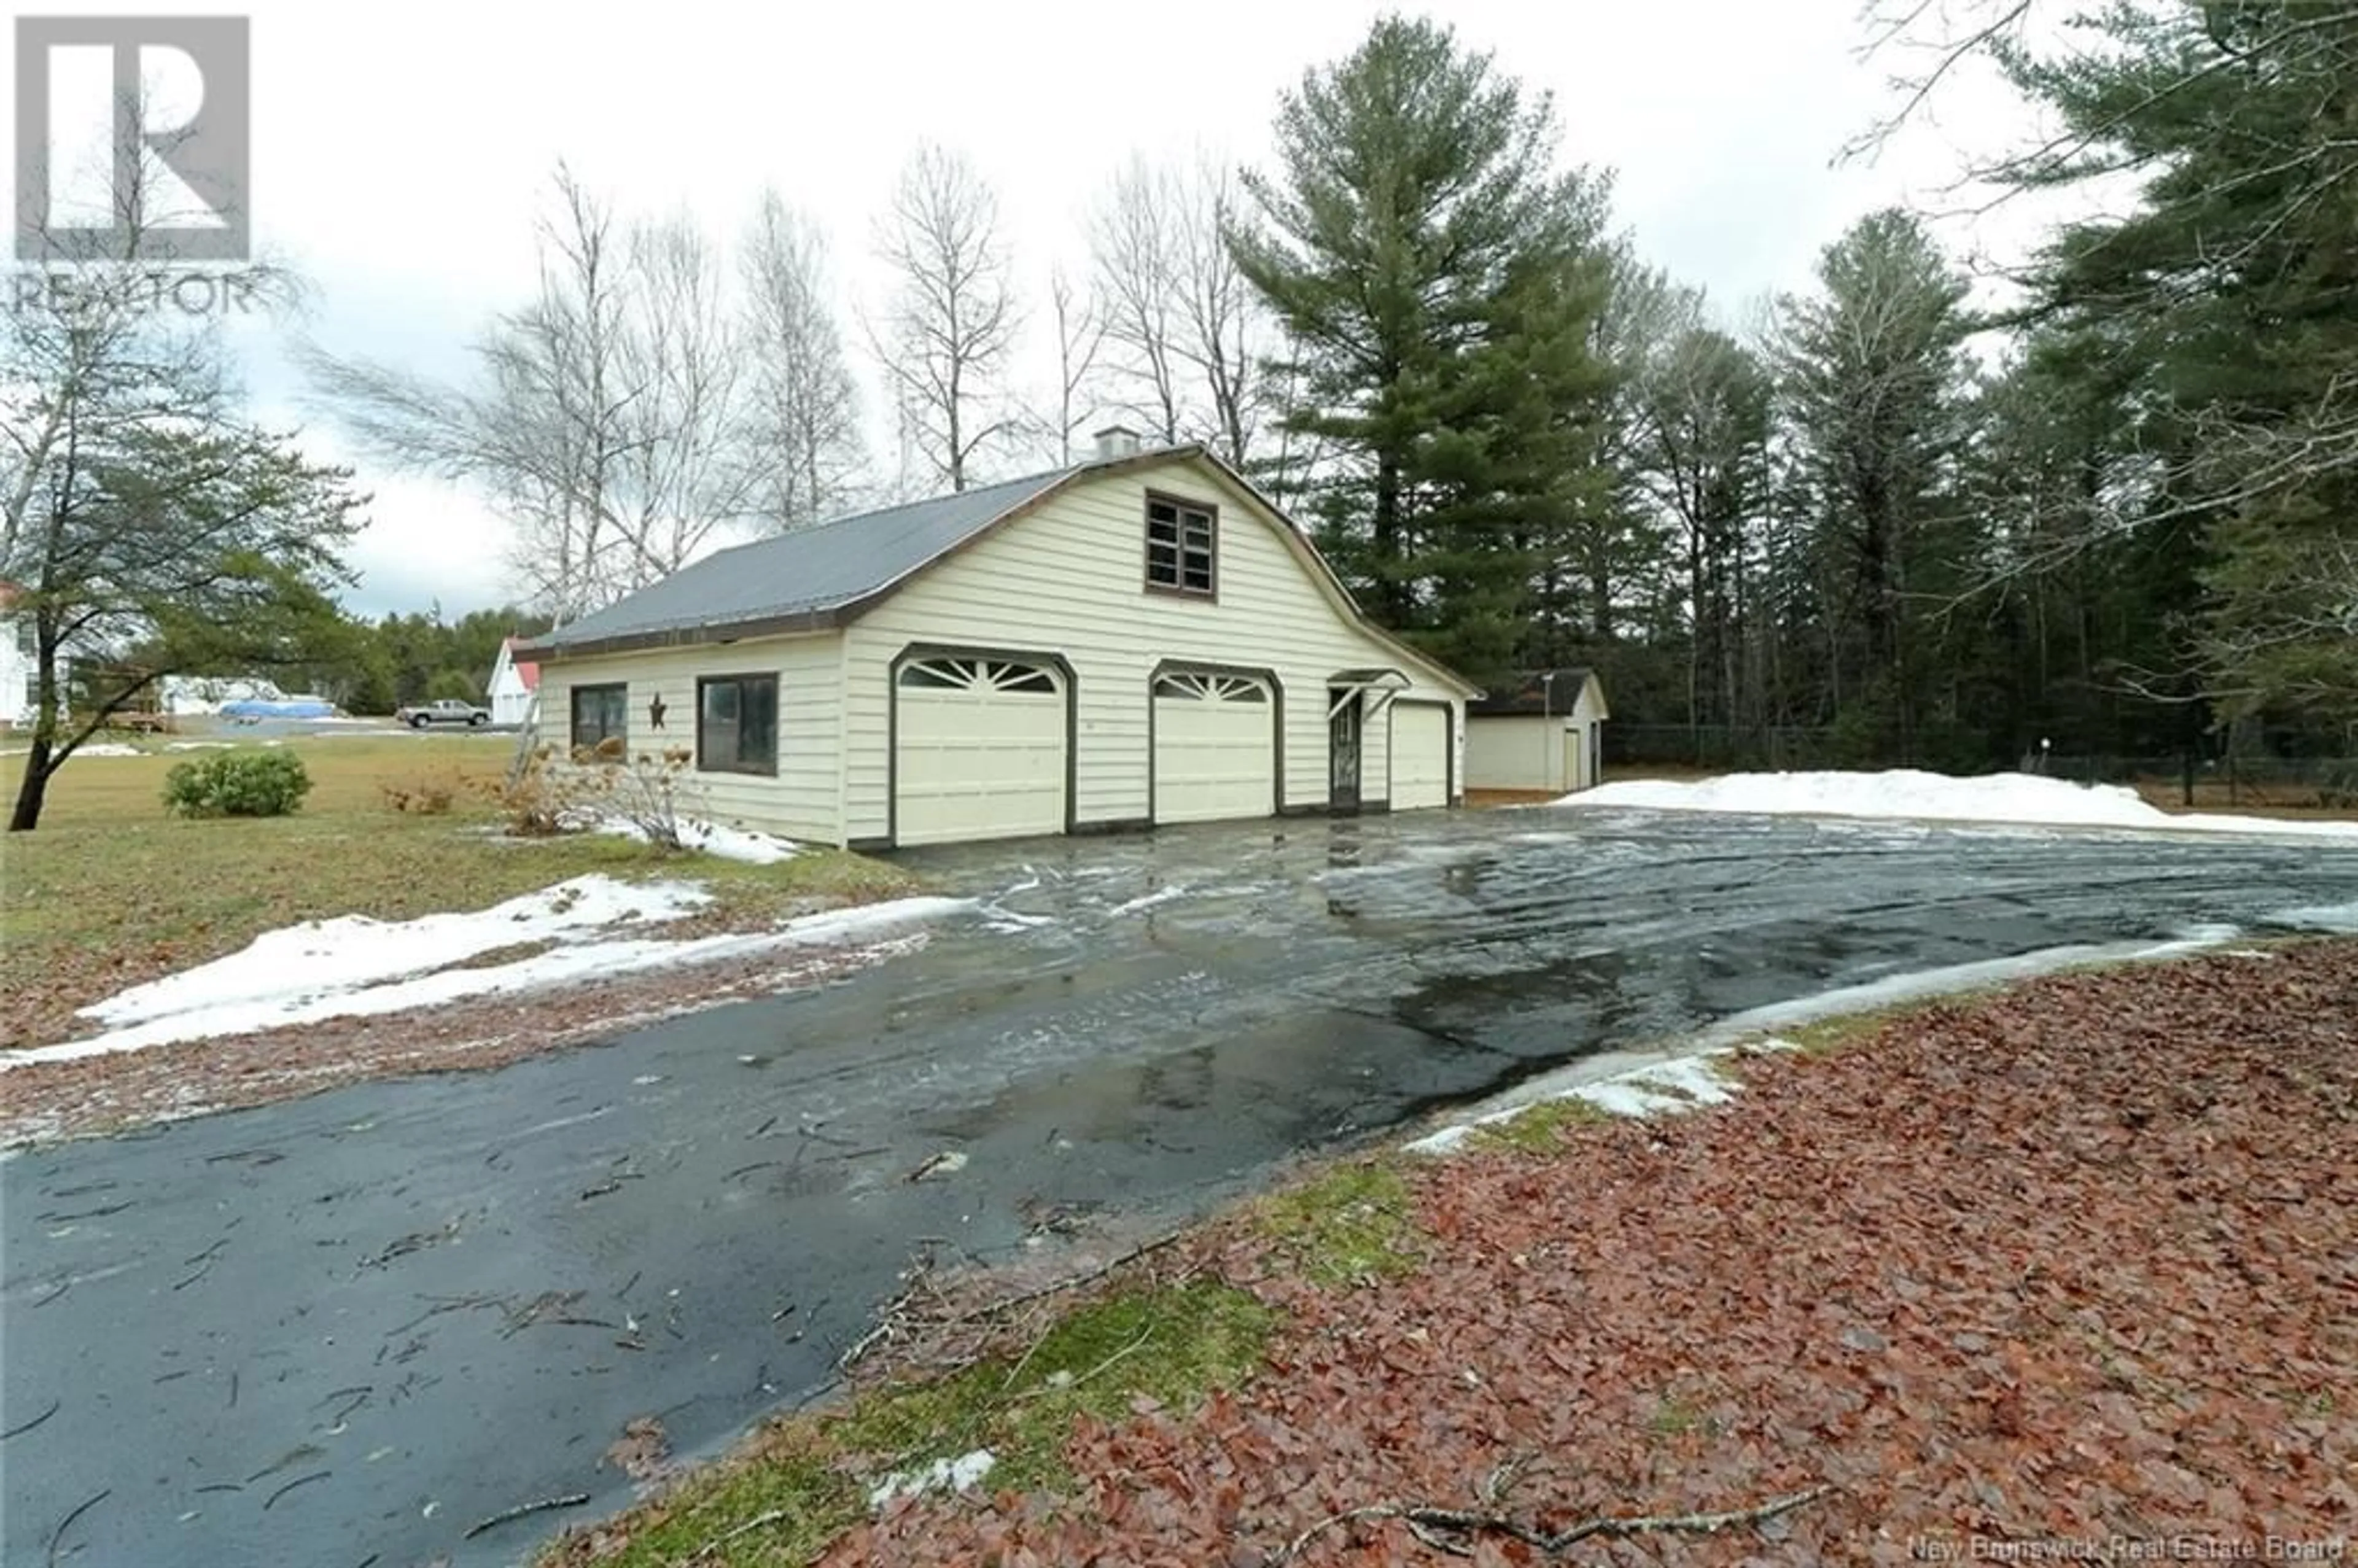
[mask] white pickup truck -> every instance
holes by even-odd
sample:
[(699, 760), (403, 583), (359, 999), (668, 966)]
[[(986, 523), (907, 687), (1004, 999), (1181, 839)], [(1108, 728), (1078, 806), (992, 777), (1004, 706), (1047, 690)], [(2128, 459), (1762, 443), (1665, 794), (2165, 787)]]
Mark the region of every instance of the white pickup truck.
[(395, 719), (398, 722), (421, 730), (438, 725), (458, 725), (478, 729), (490, 724), (492, 716), (487, 708), (457, 699), (438, 699), (425, 703), (406, 705), (396, 709)]

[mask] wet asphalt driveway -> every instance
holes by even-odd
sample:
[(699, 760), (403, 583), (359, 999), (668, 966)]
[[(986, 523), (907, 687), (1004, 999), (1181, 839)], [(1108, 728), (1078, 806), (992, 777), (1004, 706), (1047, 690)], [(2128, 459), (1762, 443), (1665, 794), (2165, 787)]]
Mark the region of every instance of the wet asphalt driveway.
[[(1354, 1140), (1587, 1054), (1840, 985), (2077, 942), (2169, 937), (2211, 922), (2265, 931), (2294, 909), (2358, 903), (2358, 849), (2299, 842), (1513, 810), (1174, 830), (1149, 837), (929, 852), (910, 863), (980, 903), (936, 927), (926, 946), (818, 993), (733, 1006), (493, 1073), (369, 1085), (293, 1103), (19, 1155), (0, 1165), (5, 1252), (0, 1259), (0, 1558), (11, 1563), (317, 1565), (512, 1563), (557, 1526), (627, 1501), (628, 1483), (600, 1457), (633, 1417), (657, 1414), (680, 1448), (717, 1444), (765, 1409), (816, 1390), (921, 1238), (1001, 1254), (1045, 1211), (1185, 1212), (1249, 1184), (1292, 1152)], [(579, 1492), (594, 1501), (467, 1533), (507, 1509)], [(922, 1160), (955, 1149), (968, 1163), (945, 1179), (903, 1181)]]

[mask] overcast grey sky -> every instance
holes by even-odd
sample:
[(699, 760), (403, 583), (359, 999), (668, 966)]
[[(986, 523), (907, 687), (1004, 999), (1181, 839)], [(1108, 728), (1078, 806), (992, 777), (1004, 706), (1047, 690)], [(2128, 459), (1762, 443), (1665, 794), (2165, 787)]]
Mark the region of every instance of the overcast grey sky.
[[(959, 148), (995, 186), (1018, 269), (1036, 290), (1055, 260), (1078, 261), (1082, 214), (1132, 153), (1262, 163), (1279, 95), (1308, 68), (1347, 53), (1385, 6), (1355, 0), (1193, 0), (1166, 7), (1019, 0), (995, 5), (889, 0), (819, 5), (410, 3), (266, 0), (252, 5), (255, 240), (306, 272), (317, 292), (309, 330), (321, 345), (455, 378), (468, 371), (466, 346), (492, 313), (523, 301), (533, 282), (533, 214), (560, 157), (623, 215), (687, 208), (716, 235), (734, 237), (767, 183), (827, 231), (846, 306), (881, 292), (868, 252), (873, 222), (903, 160), (922, 139)], [(1841, 146), (1890, 108), (1890, 60), (1862, 61), (1856, 0), (1468, 0), (1426, 7), (1531, 86), (1554, 94), (1567, 160), (1615, 171), (1615, 217), (1650, 259), (1709, 292), (1732, 318), (1768, 292), (1804, 287), (1816, 252), (1862, 212), (1893, 202), (1934, 202), (1964, 153), (2014, 139), (2005, 94), (1968, 81), (1871, 163), (1835, 164)], [(374, 518), (354, 557), (363, 576), (356, 608), (462, 611), (505, 598), (497, 520), (464, 492), (361, 466)], [(292, 376), (265, 341), (254, 344), (253, 384), (270, 418), (300, 419)], [(1991, 221), (1954, 220), (1941, 231), (1959, 254), (2018, 244)], [(316, 427), (306, 438), (321, 454), (349, 456)], [(136, 9), (220, 12), (221, 4)]]

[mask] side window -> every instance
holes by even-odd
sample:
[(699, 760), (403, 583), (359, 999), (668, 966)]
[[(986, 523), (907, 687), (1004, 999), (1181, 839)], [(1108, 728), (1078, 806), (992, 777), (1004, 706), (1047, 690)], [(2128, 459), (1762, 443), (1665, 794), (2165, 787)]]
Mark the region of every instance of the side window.
[(570, 743), (573, 748), (592, 750), (610, 738), (627, 745), (627, 684), (621, 683), (572, 687), (570, 693)]
[(773, 674), (708, 677), (698, 682), (697, 758), (698, 770), (775, 775), (777, 768), (778, 679)]

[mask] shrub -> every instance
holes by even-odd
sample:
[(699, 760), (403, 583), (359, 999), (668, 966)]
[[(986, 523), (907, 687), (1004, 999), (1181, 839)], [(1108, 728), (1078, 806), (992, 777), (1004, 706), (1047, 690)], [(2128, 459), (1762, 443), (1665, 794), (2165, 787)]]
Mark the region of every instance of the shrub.
[(175, 765), (166, 775), (163, 795), (168, 808), (182, 816), (272, 816), (293, 812), (312, 785), (300, 759), (287, 751), (257, 748), (222, 752)]
[(514, 836), (542, 837), (586, 828), (609, 820), (627, 823), (644, 840), (666, 850), (683, 849), (682, 827), (700, 802), (701, 792), (691, 767), (693, 753), (683, 748), (631, 757), (618, 738), (611, 738), (595, 748), (576, 748), (566, 757), (552, 743), (538, 746), (494, 793)]
[(573, 771), (563, 766), (552, 743), (539, 744), (499, 785), (494, 795), (497, 805), (507, 819), (509, 834), (520, 837), (546, 837), (564, 831), (577, 809), (579, 784)]
[(683, 748), (673, 748), (656, 755), (641, 753), (628, 764), (606, 771), (605, 814), (629, 823), (648, 843), (667, 850), (681, 850), (683, 824), (701, 793), (689, 767), (693, 753)]

